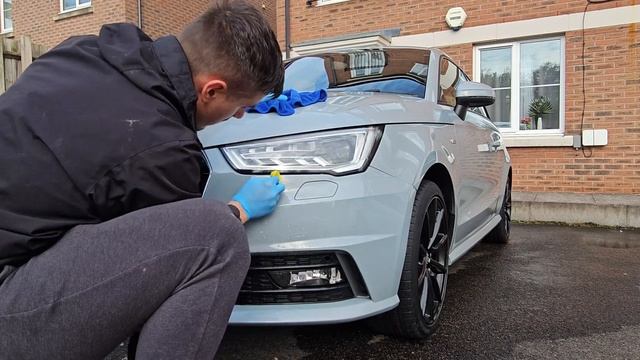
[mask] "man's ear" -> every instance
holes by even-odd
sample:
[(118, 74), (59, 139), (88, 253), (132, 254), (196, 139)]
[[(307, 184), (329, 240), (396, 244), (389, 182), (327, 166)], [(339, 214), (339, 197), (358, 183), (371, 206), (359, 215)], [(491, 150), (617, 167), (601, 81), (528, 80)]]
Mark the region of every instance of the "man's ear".
[(218, 98), (222, 95), (226, 95), (228, 89), (228, 85), (224, 80), (217, 78), (210, 78), (202, 78), (198, 79), (201, 86), (199, 91), (198, 96), (204, 103), (208, 102), (213, 101)]

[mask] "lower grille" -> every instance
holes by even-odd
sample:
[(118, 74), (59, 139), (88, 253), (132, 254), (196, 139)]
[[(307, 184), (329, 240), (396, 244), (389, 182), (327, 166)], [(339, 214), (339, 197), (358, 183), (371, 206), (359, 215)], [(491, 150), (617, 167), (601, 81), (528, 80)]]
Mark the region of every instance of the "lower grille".
[[(352, 259), (348, 254), (339, 252), (315, 252), (313, 253), (260, 254), (252, 254), (251, 265), (248, 273), (236, 303), (242, 305), (311, 303), (340, 301), (363, 295), (360, 293), (354, 294), (353, 286), (356, 285), (355, 289), (363, 289), (362, 279), (354, 264)], [(296, 282), (299, 274), (307, 281)], [(321, 280), (312, 276), (320, 277), (325, 276)], [(331, 282), (328, 278), (330, 272)], [(308, 275), (312, 278), (304, 278)]]
[(314, 290), (285, 292), (274, 291), (261, 293), (251, 292), (241, 292), (238, 298), (237, 304), (246, 305), (273, 304), (304, 303), (334, 302), (349, 299), (354, 297), (353, 293), (348, 285), (338, 288), (334, 288)]

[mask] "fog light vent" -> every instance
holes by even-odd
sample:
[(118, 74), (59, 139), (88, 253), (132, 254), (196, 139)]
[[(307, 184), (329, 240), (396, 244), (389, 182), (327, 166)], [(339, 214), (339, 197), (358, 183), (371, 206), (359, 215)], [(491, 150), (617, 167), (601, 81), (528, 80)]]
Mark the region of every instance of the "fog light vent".
[(280, 288), (293, 288), (316, 287), (320, 287), (340, 284), (344, 281), (340, 266), (335, 266), (333, 267), (329, 267), (302, 269), (283, 270), (269, 271), (269, 275)]
[[(240, 305), (279, 304), (333, 302), (354, 298), (351, 281), (355, 280), (357, 290), (362, 288), (360, 275), (350, 256), (344, 253), (326, 252), (291, 253), (282, 254), (252, 254), (251, 266), (241, 290), (237, 302)], [(366, 292), (361, 296), (367, 296)]]
[(343, 282), (340, 270), (334, 266), (330, 268), (315, 269), (298, 272), (290, 272), (290, 276), (289, 285), (298, 287), (315, 286), (323, 286), (337, 284)]

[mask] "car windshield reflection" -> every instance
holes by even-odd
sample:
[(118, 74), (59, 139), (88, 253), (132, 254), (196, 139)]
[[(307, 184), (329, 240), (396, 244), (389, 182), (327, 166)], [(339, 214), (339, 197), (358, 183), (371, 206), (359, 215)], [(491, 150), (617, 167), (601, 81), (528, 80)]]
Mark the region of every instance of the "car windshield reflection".
[(326, 89), (330, 91), (373, 92), (407, 95), (424, 98), (426, 89), (427, 74), (429, 65), (429, 51), (422, 49), (364, 49), (318, 54), (294, 59), (286, 64), (285, 89), (295, 89), (299, 91), (315, 91), (319, 89)]

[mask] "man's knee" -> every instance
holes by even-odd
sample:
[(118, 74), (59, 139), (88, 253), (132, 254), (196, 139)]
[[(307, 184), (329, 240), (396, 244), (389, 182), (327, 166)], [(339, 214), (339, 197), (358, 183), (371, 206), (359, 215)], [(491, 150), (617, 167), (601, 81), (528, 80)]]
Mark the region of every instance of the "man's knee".
[[(225, 203), (198, 198), (186, 200), (145, 208), (101, 224), (96, 227), (90, 226), (83, 230), (91, 232), (100, 232), (102, 236), (126, 238), (125, 242), (133, 241), (133, 248), (147, 249), (146, 252), (170, 251), (181, 248), (192, 247), (214, 248), (221, 252), (232, 252), (248, 256), (248, 246), (243, 225), (233, 214)], [(77, 234), (82, 236), (87, 234)]]
[(210, 253), (215, 254), (217, 261), (227, 263), (238, 276), (238, 280), (243, 279), (250, 265), (250, 253), (244, 227), (230, 210), (227, 205), (221, 202), (203, 199), (192, 199), (171, 204), (168, 208), (169, 213), (174, 213), (189, 222), (184, 234), (178, 242), (181, 247), (197, 246), (210, 249)]
[(170, 223), (175, 223), (173, 219), (178, 219), (178, 227), (182, 229), (182, 241), (191, 242), (195, 242), (193, 246), (202, 245), (206, 246), (214, 242), (219, 247), (232, 248), (240, 251), (248, 249), (244, 227), (240, 221), (235, 217), (226, 204), (216, 201), (198, 198), (181, 201), (170, 204), (167, 204), (167, 215)]

